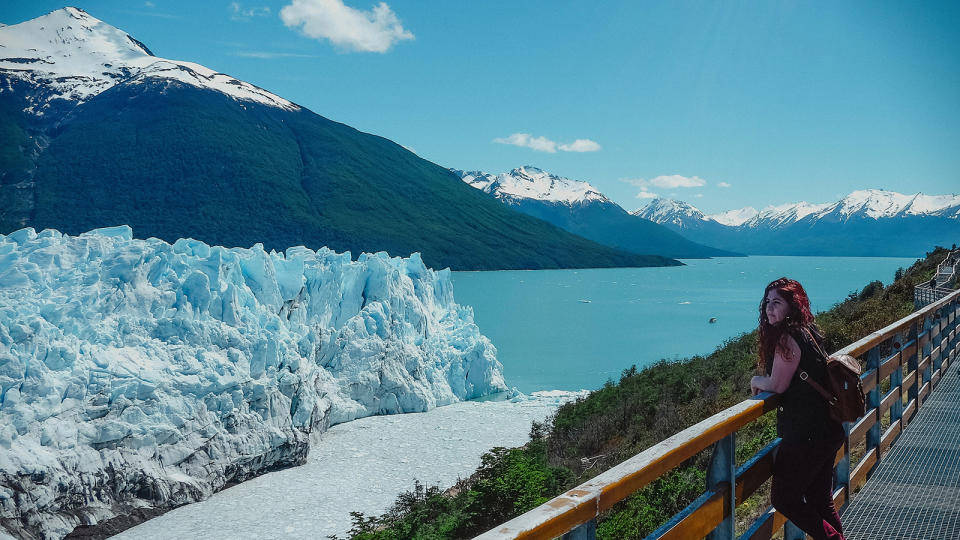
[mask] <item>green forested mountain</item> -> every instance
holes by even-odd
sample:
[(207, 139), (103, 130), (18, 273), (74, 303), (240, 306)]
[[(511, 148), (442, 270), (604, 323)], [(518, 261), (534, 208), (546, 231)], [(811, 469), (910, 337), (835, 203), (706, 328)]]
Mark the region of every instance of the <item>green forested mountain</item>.
[(0, 232), (6, 233), (24, 226), (58, 229), (71, 235), (99, 227), (128, 223), (138, 237), (154, 236), (170, 241), (186, 236), (225, 246), (249, 246), (258, 242), (278, 251), (297, 244), (357, 253), (383, 250), (400, 257), (419, 251), (429, 266), (459, 269), (516, 269), (679, 265), (663, 257), (632, 254), (603, 246), (511, 209), (462, 183), (456, 175), (381, 137), (366, 134), (303, 109), (289, 110), (232, 98), (226, 94), (165, 79), (149, 78), (120, 83), (77, 106), (59, 99), (39, 117), (25, 112), (33, 86), (0, 73), (0, 122)]

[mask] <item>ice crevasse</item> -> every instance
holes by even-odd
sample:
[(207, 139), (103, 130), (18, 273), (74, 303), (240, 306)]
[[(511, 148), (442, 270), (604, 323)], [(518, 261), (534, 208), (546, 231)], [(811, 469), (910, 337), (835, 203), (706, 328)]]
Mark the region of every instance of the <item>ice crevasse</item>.
[(304, 462), (312, 435), (332, 425), (369, 415), (417, 411), (507, 390), (495, 349), (474, 324), (471, 308), (455, 304), (449, 270), (426, 269), (418, 254), (394, 259), (383, 253), (359, 255), (295, 247), (283, 253), (267, 252), (258, 244), (249, 249), (211, 246), (195, 240), (134, 239), (131, 228), (122, 226), (71, 236), (52, 230), (23, 229), (0, 237), (0, 527), (15, 536), (62, 537), (78, 526), (151, 509), (164, 509), (207, 497), (220, 487), (269, 470)]

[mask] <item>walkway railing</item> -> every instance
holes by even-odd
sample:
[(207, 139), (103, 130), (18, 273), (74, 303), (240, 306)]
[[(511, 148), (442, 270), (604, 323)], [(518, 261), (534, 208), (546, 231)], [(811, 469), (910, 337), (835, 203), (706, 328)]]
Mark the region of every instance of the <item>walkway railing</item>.
[(919, 309), (948, 295), (953, 291), (953, 285), (956, 281), (957, 277), (957, 266), (960, 265), (960, 250), (955, 250), (950, 252), (947, 256), (937, 267), (933, 277), (930, 282), (915, 286), (914, 293), (914, 299), (915, 309)]
[[(736, 508), (771, 477), (774, 452), (781, 440), (777, 439), (737, 468), (735, 446), (736, 431), (778, 406), (779, 395), (765, 393), (742, 402), (684, 430), (536, 508), (481, 535), (478, 539), (539, 539), (563, 536), (565, 540), (595, 538), (597, 518), (605, 511), (686, 460), (713, 445), (713, 454), (704, 493), (647, 539), (681, 539), (709, 537), (714, 540), (735, 538)], [(950, 295), (836, 352), (865, 359), (866, 368), (861, 378), (867, 397), (867, 413), (855, 423), (845, 424), (846, 443), (836, 456), (834, 501), (840, 509), (865, 482), (956, 357), (960, 343), (960, 291), (953, 291)], [(770, 507), (738, 538), (745, 540), (768, 539), (783, 527), (785, 540), (805, 539), (803, 533)]]

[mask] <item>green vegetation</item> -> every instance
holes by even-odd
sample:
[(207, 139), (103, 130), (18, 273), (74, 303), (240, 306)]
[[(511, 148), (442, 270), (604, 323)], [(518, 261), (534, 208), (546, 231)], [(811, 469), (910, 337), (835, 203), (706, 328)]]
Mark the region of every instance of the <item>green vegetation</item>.
[[(291, 111), (234, 100), (222, 94), (158, 80), (117, 85), (60, 117), (45, 115), (49, 145), (36, 159), (35, 187), (29, 193), (36, 206), (7, 218), (0, 214), (0, 234), (26, 225), (77, 234), (99, 227), (128, 224), (138, 237), (154, 236), (169, 241), (188, 236), (219, 245), (248, 247), (257, 242), (276, 251), (299, 245), (358, 253), (384, 251), (399, 257), (419, 251), (428, 267), (464, 270), (565, 268), (680, 265), (677, 261), (653, 255), (639, 255), (600, 245), (511, 209), (466, 184), (450, 171), (419, 157), (387, 139), (367, 134), (304, 110)], [(0, 94), (0, 143), (0, 163), (16, 168), (22, 134), (16, 122), (26, 118), (8, 94)], [(4, 110), (15, 111), (18, 117), (6, 118)]]
[[(546, 424), (533, 424), (530, 442), (522, 448), (496, 448), (485, 455), (477, 472), (446, 492), (420, 486), (400, 497), (388, 514), (372, 518), (356, 512), (350, 537), (361, 540), (470, 538), (532, 508), (598, 474), (659, 441), (742, 400), (749, 396), (749, 379), (754, 373), (756, 358), (756, 333), (750, 332), (729, 340), (709, 355), (669, 362), (665, 360), (641, 370), (628, 368), (617, 383), (610, 382), (584, 398), (562, 406)], [(913, 312), (913, 285), (928, 281), (948, 251), (939, 248), (907, 269), (898, 270), (895, 282), (886, 288), (874, 281), (817, 318), (833, 350)], [(615, 506), (598, 521), (599, 538), (643, 538), (704, 492), (709, 452), (703, 452)], [(742, 463), (775, 438), (775, 424), (772, 412), (737, 432), (737, 463)], [(740, 506), (743, 528), (749, 517), (766, 509), (768, 493), (764, 488)]]
[(15, 100), (0, 100), (0, 223), (9, 222), (13, 224), (22, 223), (22, 217), (28, 213), (32, 204), (32, 197), (29, 191), (21, 185), (29, 180), (30, 162), (26, 155), (33, 151), (32, 143), (22, 123), (20, 103)]

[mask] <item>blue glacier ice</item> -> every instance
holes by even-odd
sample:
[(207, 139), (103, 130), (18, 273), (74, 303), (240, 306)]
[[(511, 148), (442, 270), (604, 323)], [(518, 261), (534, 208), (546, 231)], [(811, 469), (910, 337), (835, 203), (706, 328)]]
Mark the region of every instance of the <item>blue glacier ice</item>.
[(130, 227), (122, 226), (71, 236), (52, 230), (23, 229), (0, 237), (0, 523), (10, 534), (59, 538), (81, 524), (93, 524), (143, 508), (165, 509), (205, 498), (225, 485), (271, 470), (305, 462), (311, 437), (332, 425), (371, 415), (415, 412), (507, 390), (494, 346), (478, 331), (471, 308), (455, 304), (449, 270), (428, 270), (416, 252), (408, 258), (392, 258), (383, 253), (359, 255), (294, 247), (283, 253), (267, 252), (260, 246), (228, 249), (185, 238), (172, 244), (156, 239), (136, 240)]

